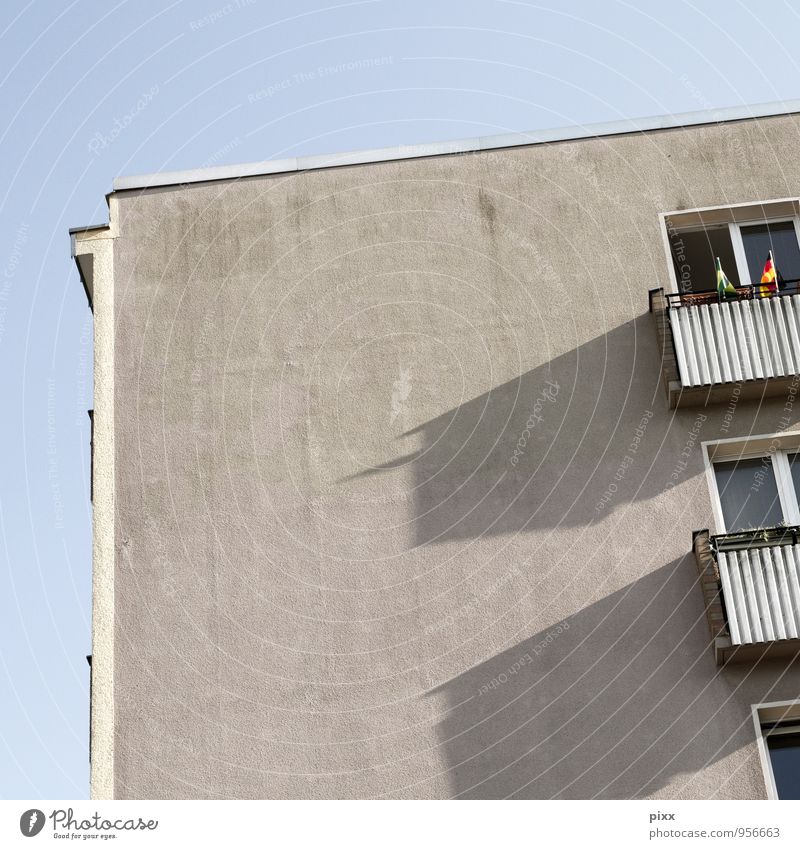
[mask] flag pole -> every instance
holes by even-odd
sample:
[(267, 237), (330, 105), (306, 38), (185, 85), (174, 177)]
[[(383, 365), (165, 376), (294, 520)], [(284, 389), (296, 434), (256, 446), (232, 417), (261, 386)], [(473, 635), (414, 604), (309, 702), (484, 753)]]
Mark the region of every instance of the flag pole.
[(773, 294), (777, 295), (779, 290), (779, 281), (777, 264), (774, 257), (772, 248), (770, 249), (769, 254), (775, 278), (774, 284), (775, 286), (774, 292)]

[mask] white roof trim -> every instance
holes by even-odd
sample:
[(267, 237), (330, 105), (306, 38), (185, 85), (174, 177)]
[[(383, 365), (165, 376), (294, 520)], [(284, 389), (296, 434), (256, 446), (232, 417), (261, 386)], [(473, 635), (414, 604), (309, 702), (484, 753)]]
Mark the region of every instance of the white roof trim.
[(113, 186), (114, 191), (118, 191), (187, 184), (326, 168), (496, 149), (700, 125), (800, 113), (800, 100), (791, 100), (745, 106), (741, 106), (624, 120), (580, 126), (573, 126), (522, 133), (477, 137), (446, 142), (399, 146), (326, 155), (314, 155), (258, 162), (115, 178)]

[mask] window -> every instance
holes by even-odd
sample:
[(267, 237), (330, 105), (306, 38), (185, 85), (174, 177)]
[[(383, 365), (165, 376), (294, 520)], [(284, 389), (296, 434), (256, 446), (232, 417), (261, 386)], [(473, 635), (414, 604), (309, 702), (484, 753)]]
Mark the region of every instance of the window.
[(729, 533), (756, 528), (774, 527), (782, 523), (788, 525), (800, 525), (800, 454), (779, 449), (775, 453), (714, 462), (714, 475), (725, 532)]
[(773, 459), (770, 456), (715, 463), (714, 468), (717, 489), (726, 532), (733, 532), (755, 528), (773, 527), (786, 520), (780, 497)]
[(800, 281), (800, 201), (787, 200), (720, 208), (674, 213), (664, 216), (670, 258), (678, 291), (685, 293), (716, 290), (715, 259), (719, 257), (722, 267), (732, 284), (737, 287), (759, 282), (768, 253), (772, 251), (776, 266), (783, 281)]
[(715, 259), (719, 256), (721, 264), (732, 284), (737, 287), (741, 285), (737, 269), (734, 251), (729, 229), (727, 225), (714, 226), (672, 231), (670, 237), (672, 259), (676, 277), (680, 283), (679, 290), (685, 293), (715, 290), (717, 285), (716, 280)]
[(800, 249), (795, 220), (787, 220), (739, 227), (751, 282), (758, 282), (761, 278), (763, 267), (770, 250), (772, 251), (776, 266), (784, 280), (800, 280)]
[(745, 440), (727, 440), (704, 444), (712, 482), (712, 493), (720, 533), (727, 533), (786, 525), (800, 525), (800, 433), (787, 433), (780, 436), (760, 436)]
[(800, 800), (800, 723), (792, 722), (788, 724), (780, 724), (764, 727), (764, 734), (769, 757), (770, 766), (777, 796), (779, 799)]
[(753, 717), (758, 735), (758, 745), (769, 796), (774, 799), (789, 800), (800, 800), (800, 703), (787, 702), (753, 706)]

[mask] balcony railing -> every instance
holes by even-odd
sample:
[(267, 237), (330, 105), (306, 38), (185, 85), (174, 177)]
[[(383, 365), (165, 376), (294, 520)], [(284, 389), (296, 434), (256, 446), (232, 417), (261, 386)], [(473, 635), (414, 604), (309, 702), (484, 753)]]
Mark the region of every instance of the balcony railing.
[[(780, 291), (762, 298), (750, 287), (736, 289), (736, 297), (720, 301), (716, 293), (666, 294), (661, 290), (651, 291), (651, 305), (664, 355), (664, 374), (671, 405), (706, 403), (730, 399), (732, 384), (746, 384), (752, 390), (744, 395), (781, 394), (789, 381), (800, 372), (800, 288), (797, 281), (788, 281)], [(771, 384), (766, 392), (765, 382)]]
[[(735, 288), (736, 295), (725, 298), (723, 302), (728, 303), (740, 301), (766, 301), (776, 298), (800, 294), (800, 278), (781, 282), (780, 289), (764, 297), (760, 295), (758, 285), (754, 287), (748, 286)], [(694, 306), (714, 304), (720, 303), (720, 298), (716, 290), (693, 293), (664, 293), (670, 306)]]
[(715, 642), (719, 663), (738, 655), (739, 659), (791, 655), (800, 651), (800, 527), (777, 527), (744, 532), (712, 536), (706, 531), (696, 532), (694, 540), (694, 551), (700, 573), (709, 624)]

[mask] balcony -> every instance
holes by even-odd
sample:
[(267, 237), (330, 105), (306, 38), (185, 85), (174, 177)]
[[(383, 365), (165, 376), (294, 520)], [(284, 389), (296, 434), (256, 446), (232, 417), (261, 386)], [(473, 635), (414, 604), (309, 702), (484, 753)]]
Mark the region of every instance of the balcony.
[(650, 290), (650, 310), (654, 317), (659, 345), (662, 355), (662, 375), (670, 408), (730, 402), (734, 398), (739, 399), (786, 395), (800, 369), (800, 281), (791, 280), (780, 292), (765, 298), (754, 296), (752, 287), (739, 288), (735, 299), (719, 302), (716, 292), (689, 294), (666, 294), (663, 289)]
[(733, 661), (751, 661), (781, 658), (794, 658), (800, 649), (800, 526), (780, 527), (711, 536), (707, 530), (694, 532), (693, 547), (716, 657), (718, 665)]

